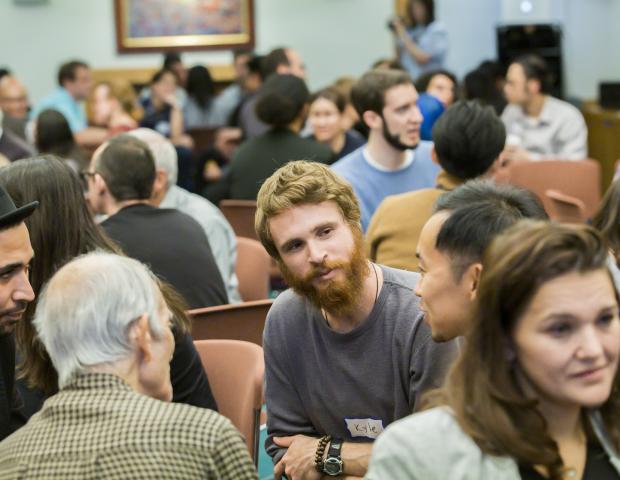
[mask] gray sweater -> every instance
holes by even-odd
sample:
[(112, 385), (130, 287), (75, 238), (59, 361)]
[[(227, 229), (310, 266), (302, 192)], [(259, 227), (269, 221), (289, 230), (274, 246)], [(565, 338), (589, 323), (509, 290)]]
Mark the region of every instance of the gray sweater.
[(353, 331), (343, 334), (331, 330), (317, 308), (291, 290), (286, 291), (277, 298), (268, 315), (264, 335), (264, 349), (266, 369), (266, 393), (268, 437), (266, 443), (267, 452), (278, 462), (285, 450), (274, 445), (272, 437), (300, 434), (316, 436), (327, 434), (349, 441), (370, 442), (389, 424), (412, 413), (423, 391), (440, 385), (457, 349), (454, 342), (439, 344), (432, 340), (428, 326), (423, 322), (417, 298), (412, 291), (419, 277), (416, 273), (407, 272), (382, 266), (384, 283), (376, 303), (368, 318)]

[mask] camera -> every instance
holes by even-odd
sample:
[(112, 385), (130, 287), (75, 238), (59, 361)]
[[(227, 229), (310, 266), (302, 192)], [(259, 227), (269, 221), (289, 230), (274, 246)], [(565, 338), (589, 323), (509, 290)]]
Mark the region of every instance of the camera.
[(399, 22), (404, 23), (404, 21), (400, 16), (397, 16), (390, 18), (387, 23), (387, 28), (393, 32), (397, 31), (396, 30), (395, 23), (397, 21), (401, 21)]

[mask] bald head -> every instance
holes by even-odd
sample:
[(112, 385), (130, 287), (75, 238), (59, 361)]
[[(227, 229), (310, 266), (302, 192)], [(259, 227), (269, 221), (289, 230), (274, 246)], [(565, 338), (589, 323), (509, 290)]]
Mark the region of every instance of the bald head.
[(6, 116), (21, 119), (26, 119), (28, 114), (28, 97), (27, 92), (23, 84), (15, 77), (11, 75), (5, 75), (0, 81), (0, 108)]

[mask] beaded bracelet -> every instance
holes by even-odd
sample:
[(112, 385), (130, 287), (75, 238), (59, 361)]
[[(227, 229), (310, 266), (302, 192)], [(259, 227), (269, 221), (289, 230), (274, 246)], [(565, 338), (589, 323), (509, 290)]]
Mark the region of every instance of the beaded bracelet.
[(331, 439), (331, 435), (326, 435), (321, 437), (318, 444), (315, 456), (315, 465), (316, 469), (319, 473), (323, 473), (323, 465), (324, 463), (323, 458), (325, 450), (327, 445)]

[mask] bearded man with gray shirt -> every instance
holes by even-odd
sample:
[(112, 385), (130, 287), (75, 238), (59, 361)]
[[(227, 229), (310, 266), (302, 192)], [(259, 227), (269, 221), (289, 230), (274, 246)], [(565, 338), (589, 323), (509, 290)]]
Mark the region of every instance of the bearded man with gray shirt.
[(440, 385), (456, 351), (454, 342), (434, 343), (412, 291), (419, 278), (418, 274), (375, 265), (365, 258), (360, 223), (360, 209), (351, 186), (327, 167), (316, 162), (294, 161), (280, 168), (262, 186), (257, 199), (256, 229), (261, 242), (278, 264), (286, 281), (293, 288), (278, 297), (268, 315), (263, 344), (265, 354), (268, 427), (267, 451), (275, 461), (275, 478), (319, 478), (323, 475), (362, 477), (366, 471), (373, 441), (387, 425), (407, 415), (416, 408), (422, 392)]

